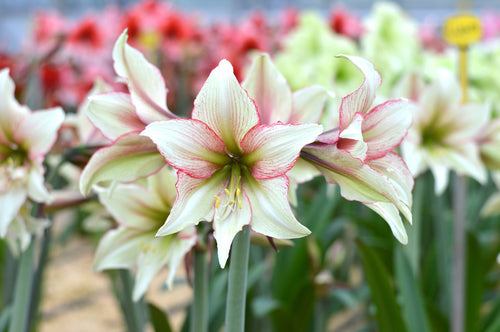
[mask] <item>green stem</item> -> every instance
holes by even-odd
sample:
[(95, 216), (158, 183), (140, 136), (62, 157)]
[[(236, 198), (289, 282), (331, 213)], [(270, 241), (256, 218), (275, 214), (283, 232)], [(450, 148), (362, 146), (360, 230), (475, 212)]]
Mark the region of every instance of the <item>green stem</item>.
[(143, 302), (140, 300), (136, 302), (132, 301), (133, 287), (133, 279), (129, 271), (124, 269), (118, 269), (118, 277), (121, 290), (117, 289), (118, 293), (117, 295), (120, 301), (127, 325), (128, 331), (133, 332), (138, 331), (142, 331), (145, 323), (145, 319), (143, 309)]
[(243, 230), (237, 234), (232, 244), (231, 259), (229, 269), (228, 289), (226, 307), (225, 330), (233, 332), (244, 332), (245, 320), (246, 288), (250, 242), (250, 230), (248, 226), (245, 226)]
[(17, 280), (15, 286), (13, 300), (13, 307), (9, 332), (23, 332), (27, 331), (29, 321), (30, 305), (32, 294), (32, 284), (34, 272), (34, 264), (33, 260), (34, 254), (34, 242), (33, 240), (27, 250), (21, 253), (17, 275)]
[(414, 276), (417, 276), (417, 272), (419, 271), (419, 264), (421, 248), (421, 234), (423, 218), (422, 219), (425, 184), (424, 179), (425, 178), (421, 177), (415, 182), (415, 186), (413, 192), (413, 201), (412, 210), (413, 222), (411, 226), (407, 228), (408, 240), (408, 244), (404, 247)]
[(191, 332), (204, 332), (208, 331), (208, 303), (209, 305), (208, 296), (208, 268), (207, 255), (205, 250), (194, 250), (194, 300), (192, 306), (192, 311), (190, 328)]
[(453, 240), (454, 244), (453, 248), (452, 285), (452, 310), (451, 331), (456, 332), (464, 332), (465, 292), (465, 250), (466, 243), (465, 239), (466, 217), (466, 187), (465, 180), (462, 176), (455, 174), (453, 192), (453, 205), (454, 217)]
[(317, 332), (325, 332), (326, 330), (326, 306), (325, 299), (323, 298), (318, 298), (315, 305), (314, 314), (314, 331)]

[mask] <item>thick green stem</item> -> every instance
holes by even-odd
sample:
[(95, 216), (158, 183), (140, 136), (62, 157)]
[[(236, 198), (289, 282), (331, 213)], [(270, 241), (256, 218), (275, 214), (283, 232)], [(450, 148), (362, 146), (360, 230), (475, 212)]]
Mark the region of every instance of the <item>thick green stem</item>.
[(226, 307), (225, 330), (233, 332), (244, 332), (245, 320), (246, 288), (250, 242), (250, 230), (248, 226), (245, 226), (243, 230), (237, 234), (232, 244), (231, 257), (229, 269), (228, 289)]
[(204, 332), (208, 331), (208, 298), (208, 264), (206, 250), (194, 250), (194, 300), (192, 306), (192, 311), (190, 328), (191, 332)]
[(132, 332), (139, 331), (143, 331), (145, 323), (144, 308), (144, 303), (140, 300), (136, 302), (132, 301), (133, 284), (133, 280), (128, 270), (120, 269), (116, 270), (116, 274), (110, 273), (114, 293), (120, 303), (127, 327), (127, 331)]
[(29, 247), (21, 255), (18, 268), (17, 279), (15, 286), (13, 300), (13, 307), (10, 326), (9, 327), (9, 332), (26, 332), (29, 324), (30, 303), (32, 295), (32, 291), (34, 270), (34, 264), (33, 260), (34, 254), (34, 241), (32, 241)]

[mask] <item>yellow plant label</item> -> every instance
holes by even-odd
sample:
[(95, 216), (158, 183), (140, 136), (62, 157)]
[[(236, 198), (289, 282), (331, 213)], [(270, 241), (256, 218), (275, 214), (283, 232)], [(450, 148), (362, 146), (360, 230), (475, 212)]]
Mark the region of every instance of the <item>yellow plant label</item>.
[(448, 43), (456, 45), (460, 47), (464, 47), (481, 39), (482, 31), (480, 20), (476, 17), (472, 15), (457, 15), (446, 20), (443, 29), (443, 34), (444, 38)]

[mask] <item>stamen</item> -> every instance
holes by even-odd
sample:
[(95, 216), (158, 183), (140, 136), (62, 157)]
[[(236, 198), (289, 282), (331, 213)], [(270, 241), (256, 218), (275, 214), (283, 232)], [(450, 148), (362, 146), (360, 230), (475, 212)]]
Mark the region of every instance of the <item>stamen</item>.
[(221, 199), (216, 195), (214, 195), (215, 201), (216, 199), (215, 206), (217, 209), (221, 203)]
[(227, 196), (229, 197), (230, 196), (230, 192), (228, 188), (226, 188), (224, 189)]
[(242, 201), (240, 198), (238, 201), (239, 209), (242, 209)]
[(236, 202), (233, 200), (231, 200), (227, 203), (230, 205), (234, 204)]

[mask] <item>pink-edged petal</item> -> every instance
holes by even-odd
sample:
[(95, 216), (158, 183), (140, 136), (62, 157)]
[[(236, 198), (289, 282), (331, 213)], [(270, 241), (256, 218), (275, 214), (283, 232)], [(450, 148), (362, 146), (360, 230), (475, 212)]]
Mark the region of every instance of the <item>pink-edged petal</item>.
[(292, 168), (303, 146), (314, 141), (322, 131), (322, 126), (314, 124), (294, 125), (273, 124), (275, 125), (260, 125), (251, 129), (240, 144), (244, 153), (242, 162), (249, 167), (254, 177), (261, 179), (271, 178), (283, 175)]
[(217, 245), (218, 258), (221, 268), (224, 268), (228, 258), (232, 242), (237, 233), (242, 230), (243, 226), (250, 224), (252, 217), (252, 209), (248, 198), (245, 192), (243, 191), (241, 199), (241, 206), (236, 202), (229, 204), (228, 202), (229, 198), (220, 193), (219, 197), (222, 197), (219, 207), (216, 210), (213, 223), (214, 233), (214, 238), (216, 239)]
[(260, 115), (261, 122), (265, 124), (270, 124), (278, 122), (288, 123), (291, 114), (292, 106), (292, 92), (284, 76), (278, 70), (271, 60), (269, 54), (261, 54), (254, 59), (245, 79), (241, 86), (247, 91), (249, 96), (255, 101)]
[(239, 144), (246, 133), (254, 126), (259, 123), (259, 117), (255, 104), (240, 85), (234, 75), (232, 65), (226, 60), (222, 60), (219, 64), (210, 74), (195, 100), (192, 118), (200, 120), (208, 125), (224, 142), (229, 152), (237, 156), (241, 151)]
[(342, 130), (350, 124), (355, 114), (358, 113), (365, 114), (372, 105), (375, 98), (375, 90), (381, 83), (381, 78), (379, 73), (374, 68), (373, 64), (366, 59), (356, 56), (339, 55), (346, 58), (359, 68), (364, 76), (364, 80), (358, 89), (343, 98), (340, 108), (340, 129)]
[(129, 182), (151, 174), (157, 171), (165, 165), (165, 160), (158, 151), (155, 144), (149, 138), (141, 136), (137, 133), (131, 133), (121, 137), (110, 146), (101, 149), (96, 152), (89, 161), (82, 173), (80, 180), (80, 190), (85, 196), (89, 193), (93, 185), (103, 181), (114, 181)]
[(4, 143), (12, 140), (14, 130), (16, 129), (20, 121), (26, 116), (30, 114), (30, 110), (25, 106), (20, 105), (15, 98), (15, 85), (9, 74), (9, 69), (5, 68), (5, 69), (0, 70), (0, 112), (0, 143)]
[(146, 60), (142, 53), (127, 44), (127, 31), (125, 30), (116, 41), (113, 51), (114, 68), (117, 74), (127, 80), (132, 102), (135, 106), (138, 117), (145, 123), (150, 123), (154, 121), (167, 119), (176, 117), (167, 108), (166, 101), (167, 91), (164, 80), (159, 70), (153, 65)]
[(401, 142), (407, 133), (412, 121), (411, 110), (408, 102), (403, 100), (391, 100), (372, 109), (365, 117), (362, 126), (363, 137), (368, 146), (366, 158), (371, 159), (380, 158), (397, 147)]
[(329, 95), (333, 97), (333, 93), (329, 93), (323, 86), (310, 86), (298, 90), (293, 93), (292, 113), (288, 122), (293, 124), (314, 123), (318, 123), (322, 116), (326, 101)]
[(157, 229), (163, 222), (167, 218), (169, 210), (164, 207), (161, 201), (156, 196), (151, 194), (146, 188), (137, 184), (120, 184), (99, 194), (99, 200), (118, 223), (128, 228), (132, 228), (143, 231), (152, 231)]
[(392, 152), (385, 155), (384, 157), (368, 161), (368, 165), (372, 168), (387, 176), (387, 177), (398, 193), (401, 204), (397, 206), (401, 212), (411, 224), (412, 222), (411, 208), (412, 204), (412, 197), (411, 192), (414, 185), (414, 180), (410, 171), (402, 158), (395, 153)]
[(119, 228), (108, 231), (101, 239), (96, 251), (94, 259), (94, 269), (98, 271), (109, 269), (117, 269), (122, 268), (129, 269), (134, 267), (137, 261), (138, 256), (143, 249), (145, 244), (154, 238), (154, 232), (137, 232), (137, 230), (129, 229), (120, 226)]
[(251, 227), (254, 231), (273, 238), (282, 239), (287, 239), (303, 237), (311, 233), (306, 227), (299, 223), (293, 214), (288, 199), (288, 180), (286, 176), (282, 176), (272, 179), (260, 180), (253, 178), (247, 171), (242, 180), (242, 186), (243, 190), (249, 198), (252, 210), (252, 216)]
[(160, 121), (149, 124), (141, 134), (148, 137), (156, 144), (158, 149), (168, 163), (178, 169), (192, 177), (199, 178), (208, 178), (223, 165), (229, 162), (230, 159), (226, 152), (226, 147), (223, 141), (204, 123), (197, 120), (176, 119), (167, 121)]
[(151, 192), (154, 197), (161, 201), (162, 206), (167, 207), (172, 207), (175, 201), (177, 195), (177, 191), (175, 187), (177, 180), (177, 174), (175, 170), (171, 167), (167, 165), (158, 172), (147, 178), (147, 186)]
[(203, 220), (212, 221), (214, 214), (215, 200), (214, 195), (216, 195), (226, 187), (226, 183), (231, 171), (228, 166), (214, 173), (211, 178), (203, 179), (199, 179), (193, 178), (181, 172), (178, 172), (178, 180), (176, 186), (178, 195), (173, 207), (164, 225), (158, 231), (157, 236), (161, 236), (168, 235), (179, 232), (188, 227), (197, 224)]
[(364, 141), (362, 130), (363, 117), (360, 113), (356, 113), (351, 123), (345, 128), (341, 131), (339, 135), (339, 139), (337, 143), (337, 147), (350, 153), (354, 157), (361, 160), (365, 160), (368, 148), (367, 144)]
[(351, 156), (348, 152), (338, 149), (333, 145), (309, 145), (303, 149), (301, 156), (318, 168), (325, 177), (328, 182), (339, 184), (341, 190), (341, 194), (345, 199), (359, 201), (364, 203), (385, 202), (392, 202), (399, 205), (399, 198), (397, 192), (386, 176), (372, 168), (358, 159)]
[(108, 93), (96, 95), (90, 97), (86, 111), (87, 116), (97, 128), (101, 131), (104, 136), (113, 141), (125, 134), (134, 131), (139, 131), (144, 129), (145, 125), (137, 116), (135, 109), (130, 100), (130, 95), (124, 93), (112, 92), (113, 93)]
[(27, 191), (21, 186), (17, 186), (15, 185), (10, 188), (6, 192), (0, 193), (0, 238), (4, 238), (6, 236), (9, 225), (18, 213), (21, 207), (26, 200), (27, 196)]
[(38, 111), (34, 112), (24, 118), (19, 125), (14, 134), (15, 140), (29, 152), (31, 158), (38, 158), (46, 154), (52, 147), (57, 137), (57, 133), (64, 120), (64, 111), (58, 107), (53, 109)]
[(380, 202), (376, 203), (364, 204), (382, 217), (386, 221), (390, 228), (395, 238), (401, 243), (406, 245), (408, 243), (408, 239), (407, 234), (398, 210), (394, 204), (385, 202)]

